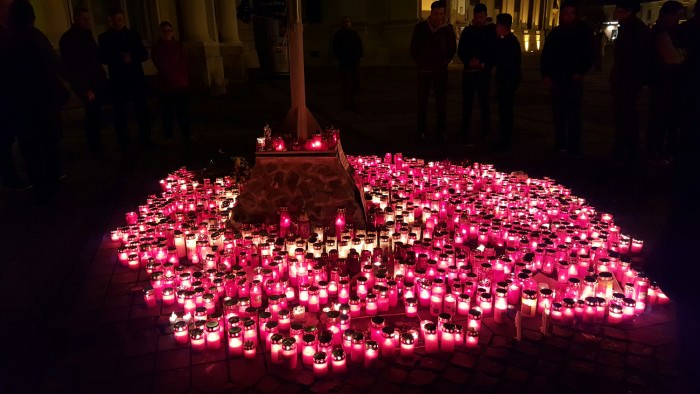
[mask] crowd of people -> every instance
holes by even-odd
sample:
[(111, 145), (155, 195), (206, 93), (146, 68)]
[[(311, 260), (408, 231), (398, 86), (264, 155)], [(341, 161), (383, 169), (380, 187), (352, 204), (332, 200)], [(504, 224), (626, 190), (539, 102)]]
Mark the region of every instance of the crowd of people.
[[(18, 143), (37, 202), (42, 203), (49, 201), (56, 192), (62, 174), (59, 156), (59, 143), (62, 131), (60, 110), (70, 99), (70, 93), (64, 86), (64, 79), (83, 104), (85, 111), (85, 137), (90, 154), (98, 158), (102, 152), (103, 106), (110, 101), (113, 106), (114, 127), (119, 148), (126, 153), (131, 148), (128, 127), (128, 104), (133, 103), (140, 144), (144, 149), (152, 148), (151, 118), (147, 101), (148, 87), (142, 65), (150, 57), (140, 35), (127, 27), (124, 13), (119, 7), (109, 11), (109, 29), (98, 36), (97, 43), (93, 35), (89, 10), (82, 8), (74, 8), (72, 26), (61, 36), (57, 54), (47, 37), (33, 25), (36, 17), (32, 6), (28, 0), (1, 0), (0, 5), (0, 47), (2, 90), (0, 97), (0, 181), (5, 188), (24, 189), (30, 187), (18, 176), (12, 153), (14, 141)], [(172, 138), (175, 119), (186, 141), (191, 139), (188, 111), (188, 95), (189, 81), (186, 55), (183, 45), (174, 38), (172, 24), (163, 21), (160, 25), (160, 40), (152, 47), (151, 56), (158, 71), (158, 83), (162, 113), (161, 119), (165, 138)]]
[[(620, 160), (636, 161), (640, 138), (637, 102), (642, 87), (649, 86), (652, 115), (645, 136), (646, 156), (653, 160), (670, 160), (680, 148), (697, 139), (697, 115), (698, 69), (698, 42), (700, 35), (697, 2), (693, 18), (679, 25), (685, 7), (679, 1), (670, 0), (663, 4), (656, 24), (650, 30), (636, 15), (640, 10), (639, 0), (621, 0), (616, 3), (615, 17), (619, 22), (619, 33), (614, 45), (614, 65), (610, 76), (615, 122), (613, 157)], [(417, 129), (419, 141), (426, 140), (428, 95), (432, 87), (435, 96), (437, 123), (435, 137), (439, 142), (446, 139), (446, 107), (448, 67), (456, 53), (464, 66), (462, 80), (463, 105), (461, 126), (456, 134), (457, 140), (470, 142), (473, 138), (470, 133), (475, 96), (480, 106), (481, 140), (491, 132), (490, 112), (491, 82), (495, 80), (499, 122), (499, 134), (494, 149), (506, 150), (510, 148), (513, 131), (513, 110), (517, 90), (521, 80), (521, 49), (518, 40), (511, 32), (512, 15), (498, 14), (495, 25), (488, 22), (487, 9), (483, 4), (475, 4), (473, 23), (462, 30), (457, 49), (454, 29), (445, 17), (445, 2), (436, 1), (431, 4), (430, 17), (416, 25), (412, 37), (410, 51), (418, 70), (418, 88)], [(547, 35), (541, 55), (541, 73), (544, 87), (550, 91), (554, 132), (554, 150), (578, 156), (582, 152), (581, 107), (584, 77), (596, 63), (597, 34), (577, 16), (577, 6), (574, 1), (564, 0), (560, 7), (560, 24)]]

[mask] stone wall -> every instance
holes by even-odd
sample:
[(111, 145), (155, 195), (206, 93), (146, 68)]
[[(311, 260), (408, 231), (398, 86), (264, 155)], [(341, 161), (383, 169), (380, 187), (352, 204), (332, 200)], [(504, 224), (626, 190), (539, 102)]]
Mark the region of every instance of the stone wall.
[(360, 194), (352, 177), (345, 169), (335, 152), (322, 153), (297, 154), (271, 153), (259, 153), (252, 171), (250, 180), (244, 187), (238, 199), (238, 204), (234, 211), (234, 221), (241, 223), (275, 223), (279, 221), (278, 210), (279, 206), (287, 206), (291, 215), (296, 218), (304, 208), (313, 225), (332, 226), (338, 206), (346, 208), (346, 221), (360, 228), (365, 228), (365, 215)]

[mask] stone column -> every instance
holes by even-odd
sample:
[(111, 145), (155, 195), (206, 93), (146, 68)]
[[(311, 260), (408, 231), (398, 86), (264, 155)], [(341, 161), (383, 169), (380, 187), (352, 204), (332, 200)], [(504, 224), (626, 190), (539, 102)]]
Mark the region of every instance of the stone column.
[(245, 79), (246, 71), (246, 64), (243, 44), (240, 38), (238, 27), (237, 12), (237, 0), (218, 0), (215, 4), (216, 8), (216, 18), (219, 29), (221, 54), (223, 58), (224, 72), (227, 79), (231, 81), (240, 81)]
[(179, 0), (181, 19), (183, 24), (184, 36), (185, 41), (204, 42), (210, 42), (211, 38), (209, 33), (208, 26), (207, 9), (205, 0)]
[(68, 30), (71, 24), (70, 12), (67, 1), (63, 0), (33, 0), (33, 4), (36, 16), (36, 27), (44, 33), (50, 40), (54, 48), (58, 49), (58, 42), (62, 34)]
[(219, 46), (212, 38), (209, 32), (208, 0), (179, 0), (179, 10), (185, 47), (188, 53), (191, 85), (196, 88), (209, 88), (211, 93), (216, 95), (226, 93), (225, 82), (223, 60)]
[(541, 10), (541, 0), (537, 0), (533, 2), (533, 17), (532, 21), (533, 29), (538, 30), (542, 29), (540, 22), (542, 20), (540, 16)]

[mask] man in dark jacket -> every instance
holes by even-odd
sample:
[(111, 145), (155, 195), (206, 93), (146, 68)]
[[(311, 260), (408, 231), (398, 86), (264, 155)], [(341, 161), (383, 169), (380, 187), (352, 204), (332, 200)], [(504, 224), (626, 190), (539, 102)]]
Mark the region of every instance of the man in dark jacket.
[(579, 154), (581, 149), (581, 119), (580, 115), (583, 86), (583, 77), (591, 68), (593, 60), (593, 34), (589, 26), (578, 20), (576, 13), (576, 6), (572, 1), (563, 2), (560, 8), (560, 25), (554, 28), (551, 33), (547, 36), (541, 57), (541, 73), (546, 87), (550, 88), (552, 104), (553, 119), (556, 141), (556, 149), (561, 152), (568, 150), (571, 154)]
[(110, 29), (99, 36), (100, 58), (102, 63), (108, 66), (109, 76), (114, 103), (115, 128), (117, 133), (118, 141), (122, 149), (127, 149), (129, 142), (127, 127), (127, 104), (129, 100), (133, 100), (139, 129), (140, 141), (144, 147), (152, 147), (150, 118), (146, 98), (146, 84), (142, 64), (148, 58), (148, 54), (138, 33), (127, 28), (123, 11), (119, 9), (112, 9), (110, 13)]
[(61, 125), (60, 110), (70, 97), (59, 77), (59, 62), (47, 37), (40, 31), (34, 27), (35, 16), (33, 8), (27, 0), (14, 0), (9, 10), (12, 42), (8, 59), (11, 78), (8, 86), (2, 87), (12, 93), (14, 116), (17, 121), (17, 136), (20, 148), (27, 165), (27, 171), (33, 186), (33, 192), (38, 203), (46, 203), (52, 198), (57, 190), (60, 175), (59, 142), (61, 134)]
[(342, 19), (341, 29), (334, 35), (333, 44), (333, 50), (334, 56), (338, 59), (342, 82), (342, 95), (346, 109), (355, 110), (355, 97), (359, 84), (358, 71), (359, 65), (363, 52), (362, 42), (358, 33), (352, 29), (352, 23), (350, 17), (347, 16)]
[(447, 66), (454, 56), (456, 51), (456, 37), (453, 26), (448, 21), (445, 14), (445, 5), (441, 0), (431, 3), (431, 13), (427, 20), (419, 23), (414, 28), (411, 41), (411, 55), (418, 68), (418, 136), (420, 140), (424, 140), (427, 127), (427, 103), (431, 85), (435, 88), (435, 94), (437, 118), (437, 138), (441, 141), (445, 139), (446, 126), (447, 72)]
[(647, 83), (648, 73), (650, 62), (650, 31), (644, 23), (635, 14), (641, 9), (638, 0), (619, 0), (616, 5), (615, 16), (619, 23), (619, 32), (614, 44), (614, 63), (611, 73), (610, 80), (614, 102), (615, 120), (615, 134), (613, 152), (614, 158), (620, 160), (625, 159), (636, 160), (639, 140), (638, 116), (636, 107), (639, 94), (643, 85)]
[(474, 5), (474, 18), (472, 24), (464, 28), (460, 37), (458, 49), (458, 55), (464, 65), (462, 86), (463, 102), (462, 124), (457, 138), (465, 140), (468, 138), (474, 99), (474, 95), (478, 98), (481, 115), (481, 137), (487, 136), (490, 129), (490, 87), (493, 62), (493, 52), (496, 41), (495, 25), (487, 22), (487, 7), (481, 3)]
[(515, 95), (521, 81), (521, 47), (518, 40), (511, 32), (512, 18), (511, 14), (499, 14), (496, 19), (496, 31), (498, 39), (496, 43), (494, 54), (494, 64), (496, 71), (495, 77), (497, 92), (497, 100), (499, 108), (499, 118), (500, 122), (499, 139), (495, 146), (496, 150), (510, 150), (513, 126)]
[(11, 53), (12, 36), (9, 24), (9, 5), (4, 1), (0, 1), (0, 59), (4, 59), (0, 63), (0, 86), (5, 87), (0, 89), (0, 184), (6, 188), (17, 189), (22, 187), (22, 183), (17, 174), (13, 160), (12, 149), (16, 136), (16, 112), (12, 106), (14, 103), (10, 89), (6, 88), (10, 83), (12, 76), (11, 63), (5, 59), (10, 59)]
[(107, 87), (107, 78), (100, 61), (99, 50), (92, 34), (90, 15), (86, 8), (75, 8), (74, 13), (74, 22), (70, 29), (60, 38), (59, 45), (64, 76), (69, 82), (74, 92), (83, 103), (85, 108), (85, 132), (89, 150), (94, 155), (100, 154), (102, 147), (100, 132), (102, 124), (102, 106)]

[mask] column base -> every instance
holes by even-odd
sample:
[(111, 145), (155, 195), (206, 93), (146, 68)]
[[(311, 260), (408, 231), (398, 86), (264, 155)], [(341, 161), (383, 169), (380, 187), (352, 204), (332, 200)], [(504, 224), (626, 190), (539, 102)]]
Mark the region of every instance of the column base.
[(196, 42), (185, 42), (184, 44), (188, 57), (190, 72), (190, 83), (193, 88), (198, 89), (209, 89), (212, 95), (218, 95), (225, 94), (227, 82), (225, 78), (223, 57), (218, 43)]
[(223, 59), (224, 74), (229, 82), (239, 82), (247, 79), (247, 70), (243, 46), (240, 44), (230, 44), (222, 43), (220, 46), (221, 55)]

